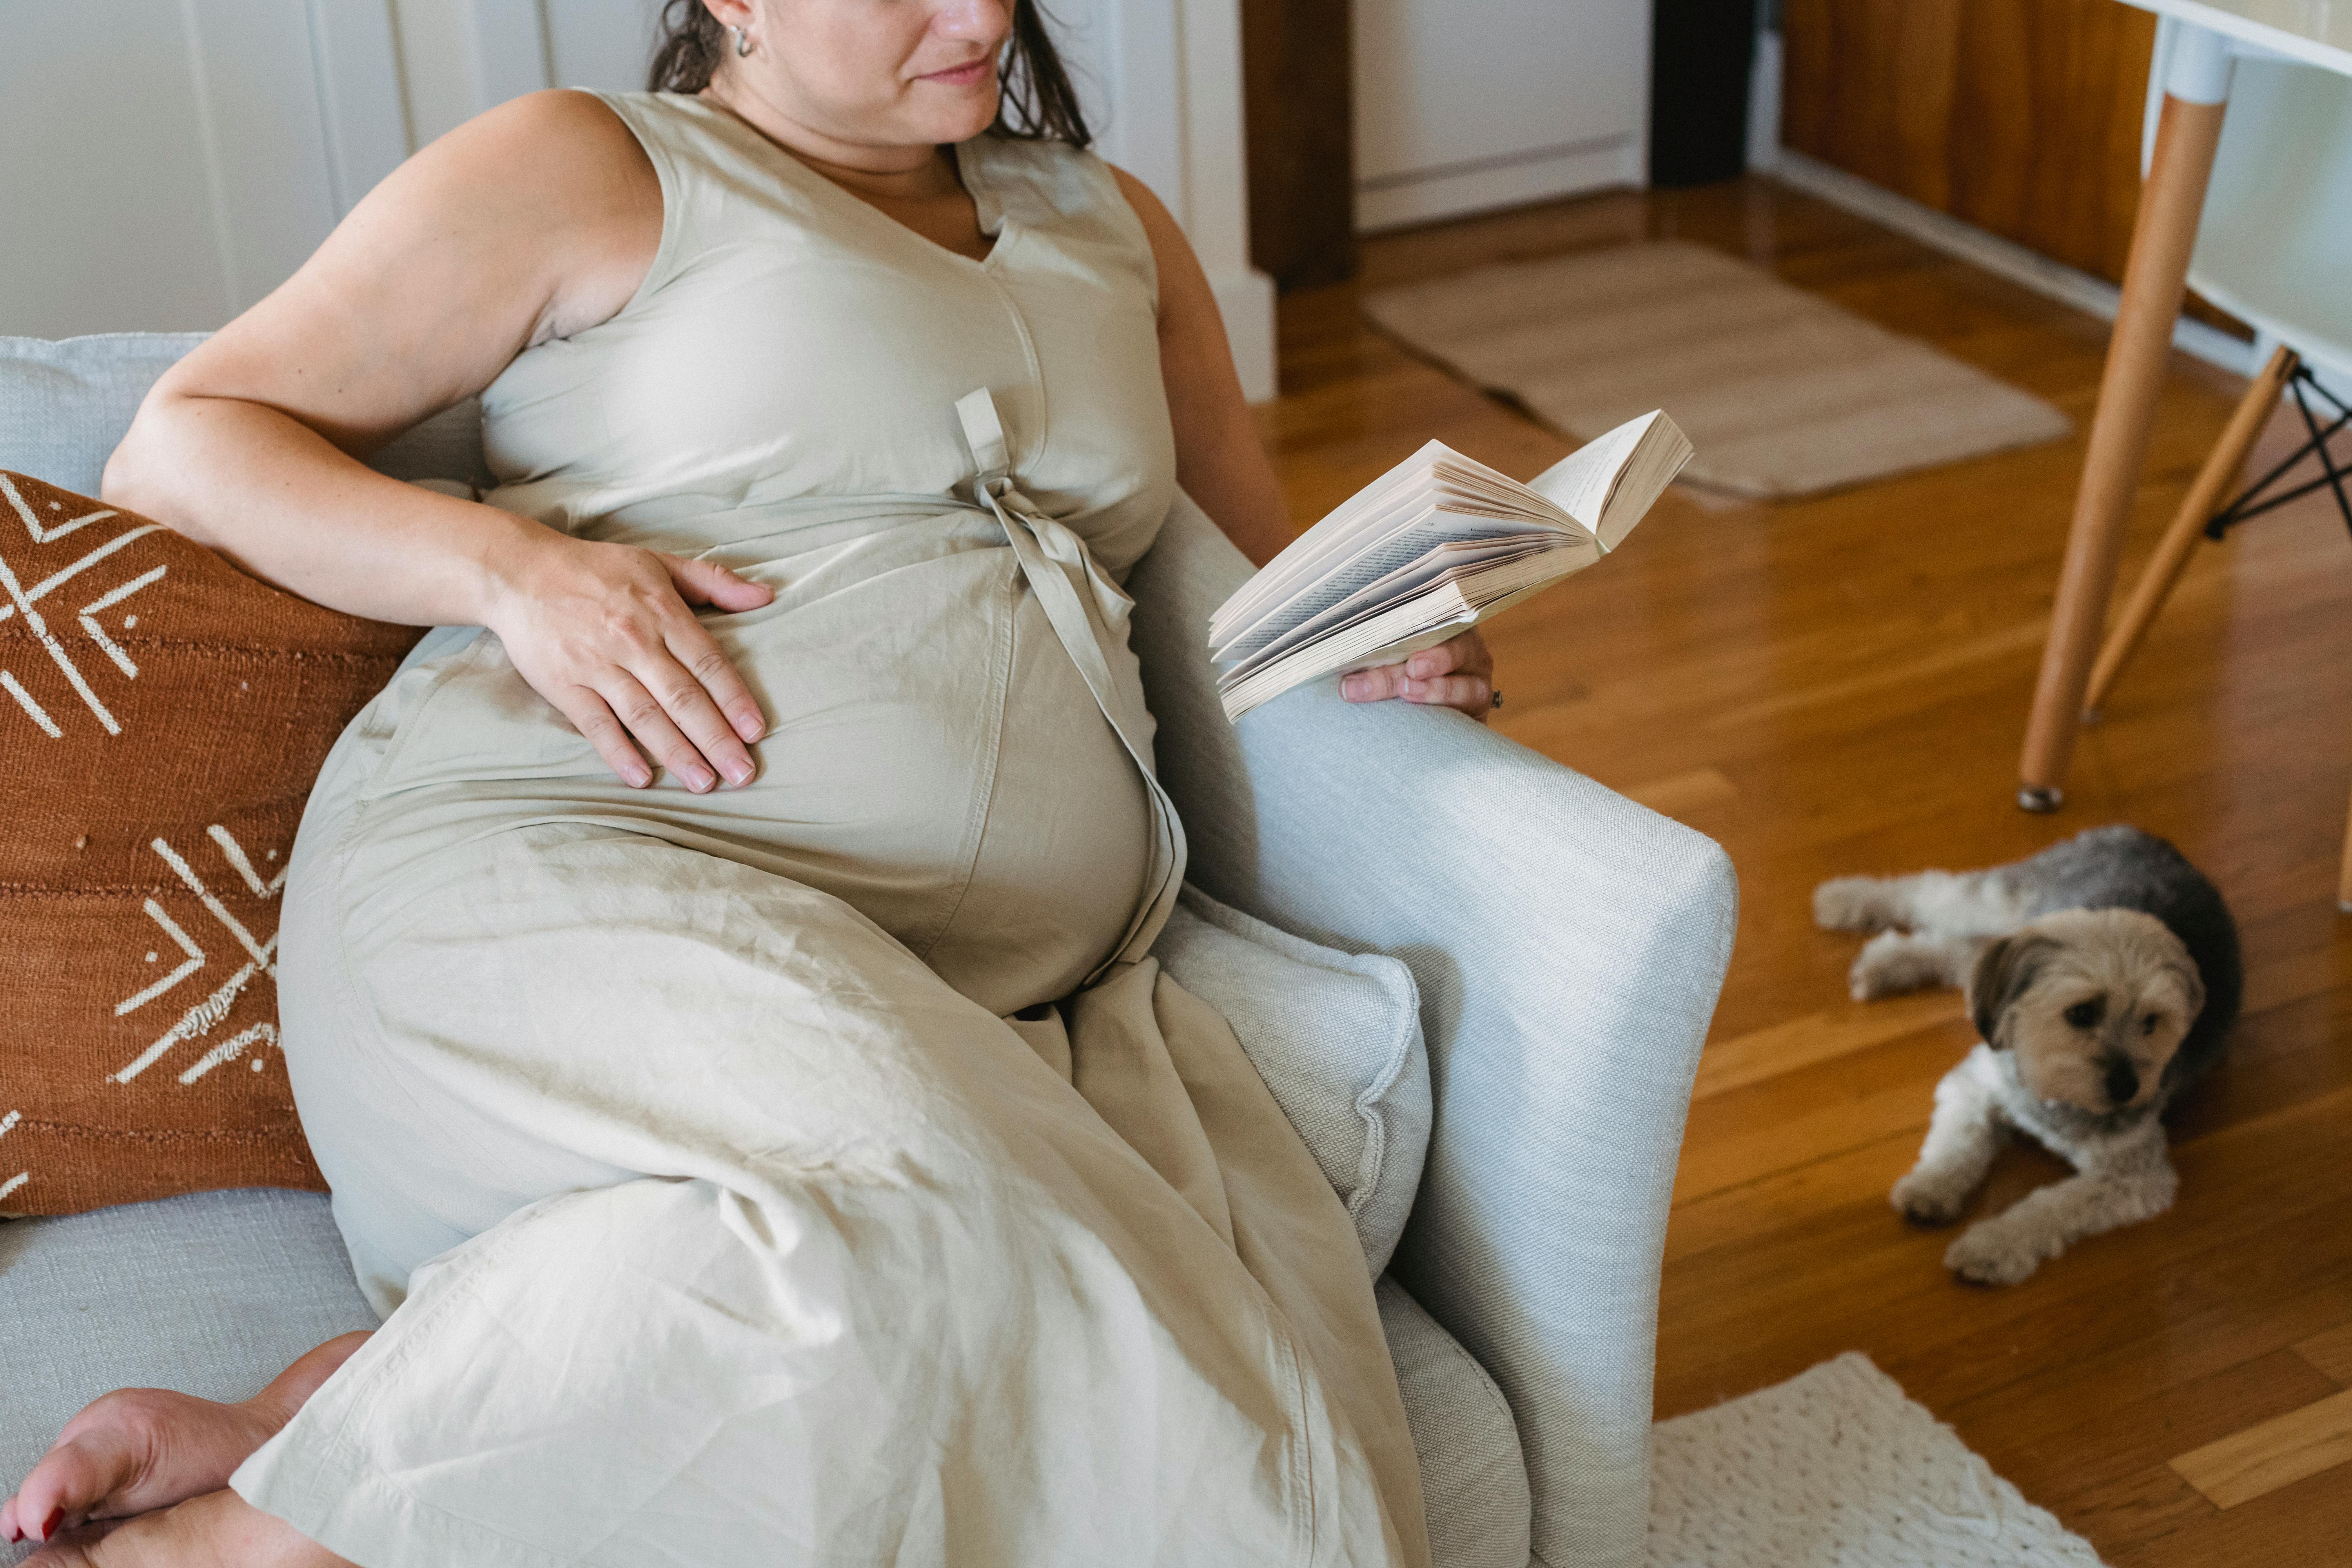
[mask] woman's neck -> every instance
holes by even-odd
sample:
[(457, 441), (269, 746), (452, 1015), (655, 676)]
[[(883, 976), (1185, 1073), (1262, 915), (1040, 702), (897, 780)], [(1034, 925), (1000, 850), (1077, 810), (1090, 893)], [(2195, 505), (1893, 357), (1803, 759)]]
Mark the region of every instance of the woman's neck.
[(766, 139), (823, 176), (866, 198), (890, 201), (924, 201), (961, 189), (951, 155), (937, 144), (872, 143), (844, 139), (803, 123), (753, 87), (722, 70), (699, 96), (729, 110)]

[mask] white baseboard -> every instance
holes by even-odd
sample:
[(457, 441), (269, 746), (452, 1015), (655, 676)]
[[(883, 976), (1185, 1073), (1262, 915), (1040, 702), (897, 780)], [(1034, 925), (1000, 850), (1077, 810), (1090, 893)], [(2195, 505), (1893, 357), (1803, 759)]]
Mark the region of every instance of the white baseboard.
[[(2103, 320), (2114, 320), (2121, 291), (2114, 285), (1804, 154), (1783, 147), (1770, 165), (1759, 172)], [(2178, 349), (2236, 374), (2251, 375), (2257, 367), (2256, 345), (2185, 316), (2176, 322), (2172, 342)]]
[(1457, 166), (1360, 180), (1355, 195), (1355, 226), (1360, 234), (1524, 205), (1612, 186), (1637, 186), (1644, 182), (1639, 144), (1628, 134)]
[(1277, 394), (1277, 352), (1275, 284), (1268, 275), (1255, 268), (1212, 271), (1210, 278), (1246, 401), (1256, 404), (1272, 401)]

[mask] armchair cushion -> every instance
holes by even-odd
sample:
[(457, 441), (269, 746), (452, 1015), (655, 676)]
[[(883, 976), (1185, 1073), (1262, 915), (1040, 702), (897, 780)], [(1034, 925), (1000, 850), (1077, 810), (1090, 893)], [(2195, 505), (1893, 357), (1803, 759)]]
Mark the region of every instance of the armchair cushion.
[(1376, 1298), (1383, 1331), (1396, 1367), (1401, 1394), (1422, 1477), (1433, 1568), (1527, 1568), (1530, 1552), (1531, 1498), (1523, 1453), (1509, 1405), (1487, 1372), (1391, 1276), (1377, 1284)]
[(0, 468), (29, 474), (60, 489), (91, 496), (99, 493), (103, 468), (154, 381), (207, 334), (133, 332), (92, 335), (57, 341), (0, 336)]
[(1413, 982), (1403, 963), (1383, 955), (1349, 953), (1305, 941), (1225, 906), (1190, 886), (1153, 952), (1174, 980), (1219, 1010), (1348, 1210), (1375, 1279), (1384, 1270), (1401, 1236), (1420, 1181), (1431, 1122), (1430, 1088)]
[[(0, 468), (28, 474), (61, 489), (89, 496), (99, 494), (104, 465), (131, 423), (142, 398), (163, 372), (204, 341), (207, 333), (132, 333), (94, 334), (57, 341), (0, 336)], [(424, 422), (369, 456), (370, 465), (394, 478), (457, 479), (481, 489), (495, 484), (481, 452), (478, 401), (469, 399)]]

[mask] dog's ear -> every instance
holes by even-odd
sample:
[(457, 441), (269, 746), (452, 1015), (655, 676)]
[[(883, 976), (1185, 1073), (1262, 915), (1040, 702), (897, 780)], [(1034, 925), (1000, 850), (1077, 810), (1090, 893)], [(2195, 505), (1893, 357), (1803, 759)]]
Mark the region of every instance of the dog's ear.
[(2194, 959), (2184, 952), (2181, 959), (2171, 966), (2181, 981), (2185, 993), (2189, 1021), (2191, 1026), (2202, 1014), (2207, 995), (2207, 988)]
[(1995, 941), (1979, 956), (1969, 989), (1971, 1016), (1981, 1038), (1995, 1048), (2003, 1048), (1998, 1037), (2000, 1018), (2032, 983), (2045, 960), (2058, 950), (2058, 942), (2039, 933), (2022, 933)]

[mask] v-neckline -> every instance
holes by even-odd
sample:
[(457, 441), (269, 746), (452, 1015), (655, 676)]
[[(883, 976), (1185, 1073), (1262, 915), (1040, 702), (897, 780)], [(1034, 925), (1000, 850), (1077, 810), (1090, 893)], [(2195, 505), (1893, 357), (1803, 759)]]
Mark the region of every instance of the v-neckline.
[(975, 220), (982, 236), (991, 241), (986, 255), (976, 258), (947, 247), (818, 172), (787, 148), (771, 139), (729, 106), (698, 95), (692, 96), (741, 128), (787, 165), (786, 179), (793, 179), (793, 171), (821, 188), (825, 198), (846, 204), (932, 253), (968, 267), (989, 269), (1005, 248), (1014, 226), (994, 200), (989, 181), (976, 170), (978, 157), (967, 157), (967, 151), (977, 138), (947, 144), (960, 187), (973, 203)]

